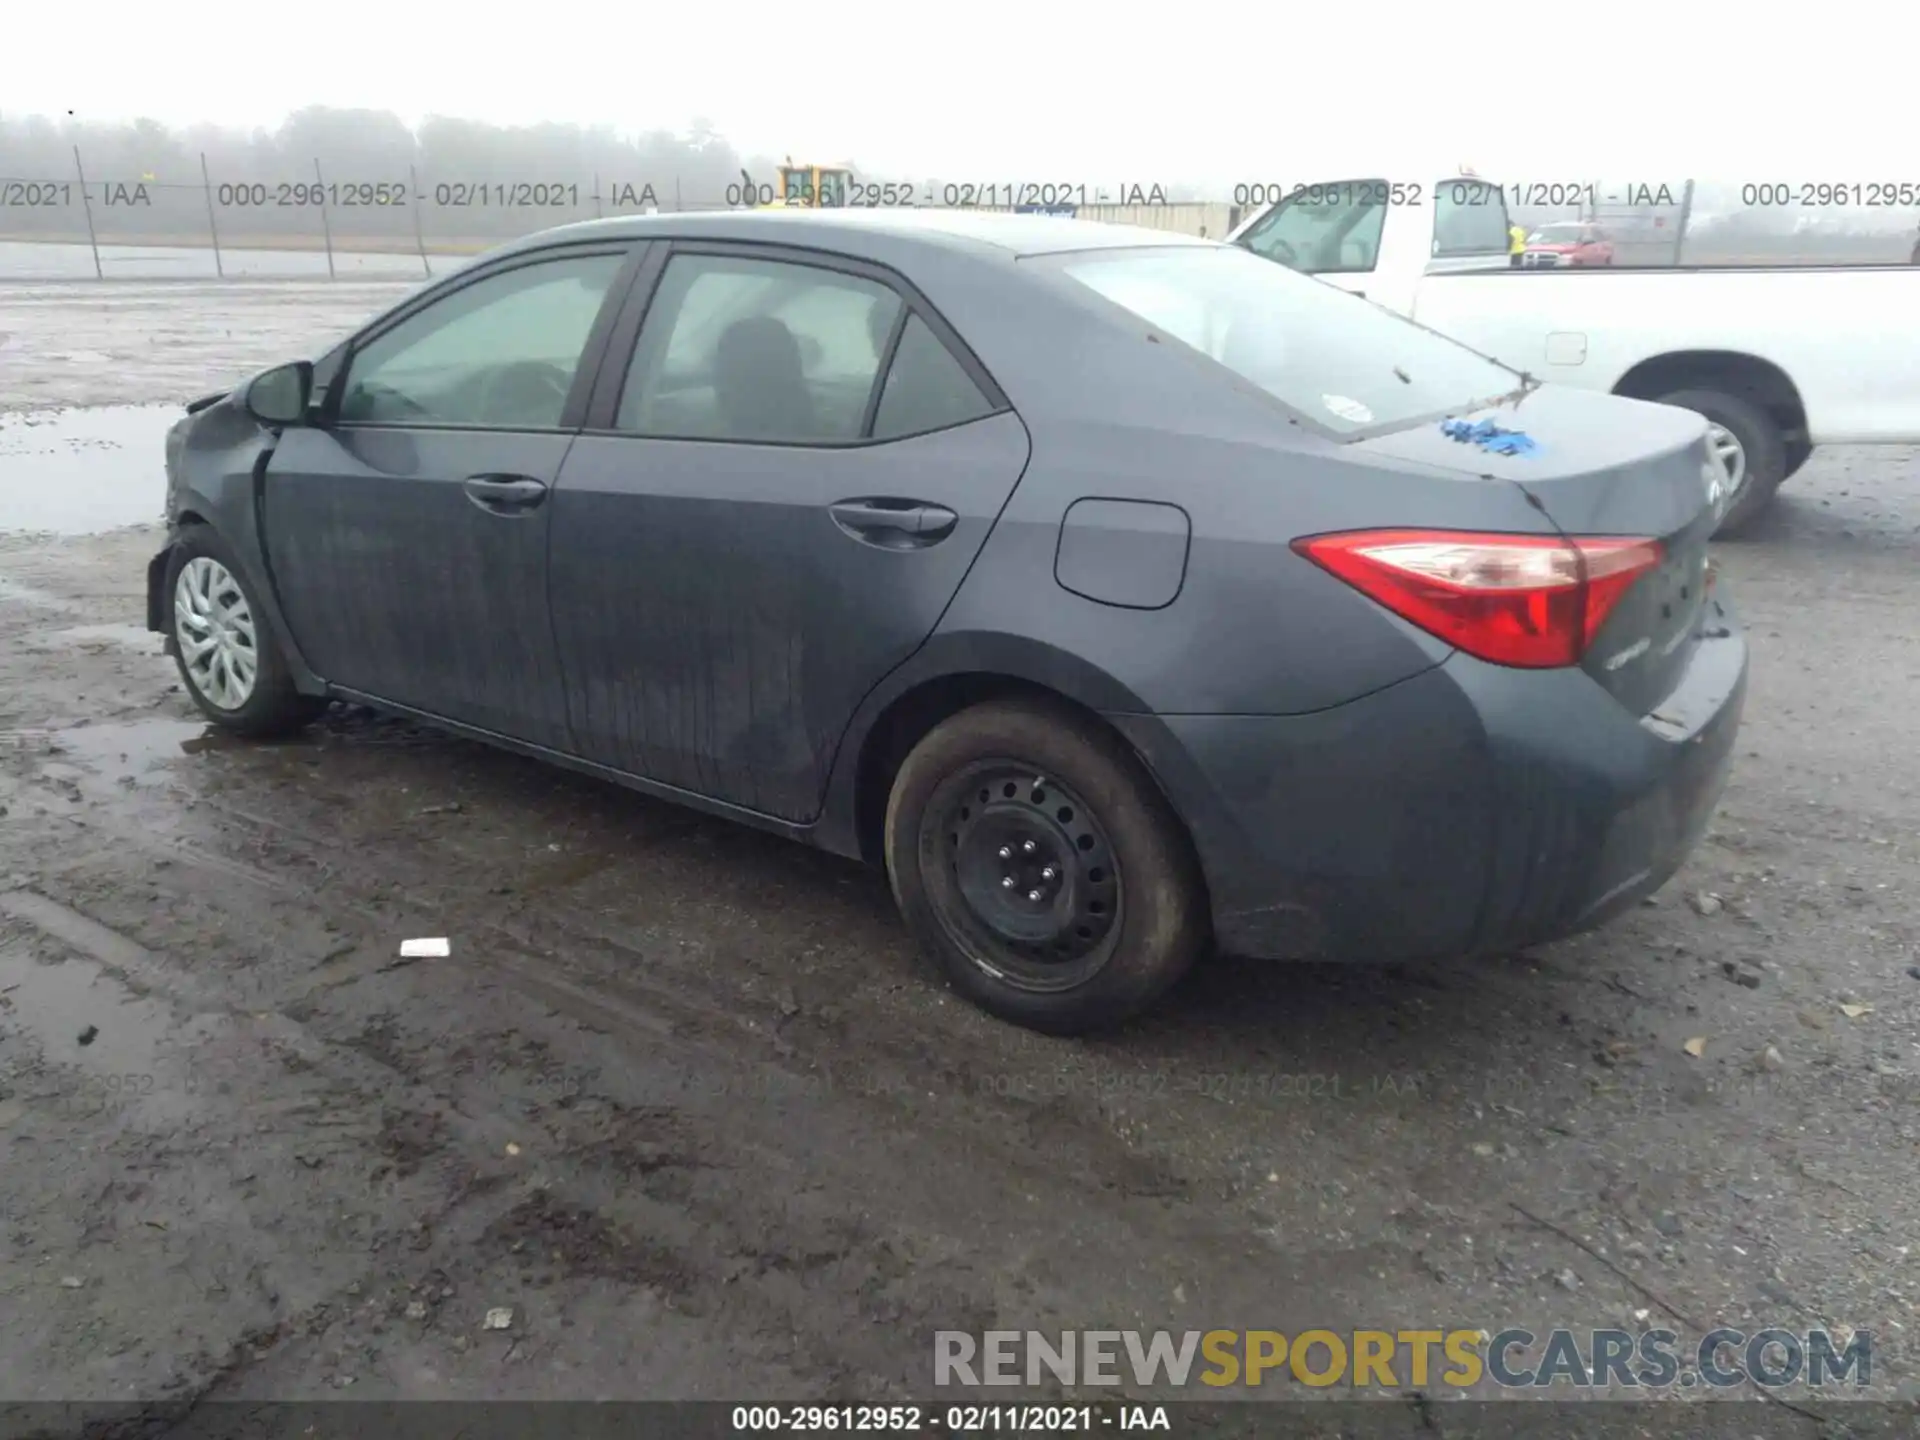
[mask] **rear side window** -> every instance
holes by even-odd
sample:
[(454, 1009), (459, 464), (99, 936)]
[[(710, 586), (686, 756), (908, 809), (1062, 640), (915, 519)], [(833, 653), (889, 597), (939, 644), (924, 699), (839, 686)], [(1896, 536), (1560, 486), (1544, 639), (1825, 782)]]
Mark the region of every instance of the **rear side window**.
[(900, 438), (955, 426), (991, 414), (994, 408), (943, 342), (918, 315), (909, 316), (884, 384), (874, 424), (873, 438), (881, 440)]
[(1500, 188), (1479, 180), (1445, 180), (1434, 187), (1433, 257), (1456, 257), (1478, 255), (1504, 257), (1510, 249), (1510, 224)]
[(1237, 243), (1263, 257), (1308, 274), (1372, 272), (1377, 263), (1387, 206), (1395, 187), (1377, 179), (1313, 185), (1278, 203), (1244, 233)]
[(787, 444), (843, 443), (859, 439), (884, 347), (902, 304), (895, 291), (871, 280), (816, 266), (727, 256), (681, 255), (670, 260), (651, 305), (626, 380), (616, 422), (619, 429), (640, 435)]

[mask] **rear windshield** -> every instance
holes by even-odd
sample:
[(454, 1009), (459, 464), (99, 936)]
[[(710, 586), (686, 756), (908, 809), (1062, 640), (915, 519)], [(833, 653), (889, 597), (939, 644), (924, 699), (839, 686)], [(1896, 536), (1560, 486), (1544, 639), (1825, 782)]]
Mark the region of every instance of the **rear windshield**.
[(1498, 399), (1521, 388), (1520, 374), (1351, 294), (1233, 246), (1083, 252), (1063, 257), (1064, 274), (1269, 392), (1295, 410), (1339, 434), (1376, 430)]

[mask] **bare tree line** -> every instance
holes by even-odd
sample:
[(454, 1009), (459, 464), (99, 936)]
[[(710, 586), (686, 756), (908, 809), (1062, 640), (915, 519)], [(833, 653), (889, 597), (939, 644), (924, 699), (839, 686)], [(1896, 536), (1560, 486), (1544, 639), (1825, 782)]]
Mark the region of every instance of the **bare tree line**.
[(463, 119), (430, 118), (413, 130), (390, 112), (308, 107), (273, 130), (245, 130), (209, 125), (175, 131), (150, 120), (111, 124), (0, 116), (0, 235), (46, 239), (85, 237), (89, 219), (101, 238), (206, 241), (211, 224), (225, 240), (312, 237), (324, 221), (337, 239), (395, 239), (410, 249), (420, 222), (431, 235), (494, 240), (597, 213), (720, 205), (749, 166), (771, 180), (773, 159), (746, 160), (708, 122), (696, 121), (684, 133), (656, 130), (625, 138), (610, 129), (564, 124), (510, 127)]

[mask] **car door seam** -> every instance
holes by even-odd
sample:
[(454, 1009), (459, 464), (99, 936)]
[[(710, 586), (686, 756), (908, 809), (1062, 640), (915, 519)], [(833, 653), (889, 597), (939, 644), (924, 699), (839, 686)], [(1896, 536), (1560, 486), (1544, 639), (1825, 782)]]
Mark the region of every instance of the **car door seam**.
[(272, 599), (271, 613), (262, 617), (267, 624), (275, 626), (299, 668), (323, 686), (329, 682), (314, 670), (288, 616), (268, 541), (266, 489), (267, 469), (272, 458), (277, 452), (283, 432), (275, 431), (271, 442), (264, 446), (254, 462), (252, 479), (254, 535), (255, 548), (259, 554), (263, 580)]
[(896, 663), (877, 676), (849, 710), (825, 767), (812, 814), (797, 823), (808, 825), (817, 824), (827, 810), (831, 785), (855, 719), (890, 677), (912, 662), (937, 633), (985, 552), (1005, 513), (1022, 484), (1033, 457), (1033, 437), (1018, 411), (1010, 405), (1004, 412), (1018, 423), (1026, 444), (1026, 453), (1019, 471), (983, 534), (979, 544), (933, 622), (913, 648)]
[(568, 673), (565, 652), (559, 641), (553, 593), (553, 552), (554, 534), (566, 463), (580, 437), (580, 430), (575, 430), (569, 437), (555, 467), (547, 503), (541, 507), (545, 512), (542, 563), (542, 597), (549, 643), (561, 692), (562, 725), (570, 743), (577, 752), (584, 754), (574, 720), (573, 692)]

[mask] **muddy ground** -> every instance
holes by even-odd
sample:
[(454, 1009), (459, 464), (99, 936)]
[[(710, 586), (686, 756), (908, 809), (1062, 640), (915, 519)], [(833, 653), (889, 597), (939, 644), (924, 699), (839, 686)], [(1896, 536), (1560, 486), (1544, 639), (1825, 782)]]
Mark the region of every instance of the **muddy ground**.
[[(1920, 1285), (1914, 1195), (1920, 1175), (1920, 566), (1920, 460), (1911, 452), (1832, 451), (1792, 481), (1762, 534), (1718, 551), (1756, 646), (1749, 714), (1718, 821), (1685, 872), (1654, 901), (1598, 934), (1494, 961), (1381, 969), (1210, 962), (1148, 1022), (1098, 1041), (1052, 1041), (994, 1022), (944, 992), (907, 942), (879, 875), (787, 843), (425, 730), (341, 708), (290, 744), (230, 744), (201, 725), (142, 617), (143, 570), (159, 531), (0, 535), (0, 1399), (164, 1402), (271, 1397), (927, 1398), (935, 1329), (1565, 1327), (1871, 1327), (1876, 1393), (1911, 1395)], [(173, 402), (323, 341), (385, 298), (372, 287), (276, 286), (0, 290), (0, 408)], [(450, 958), (401, 961), (402, 938), (447, 936)], [(121, 459), (160, 497), (159, 455)]]

